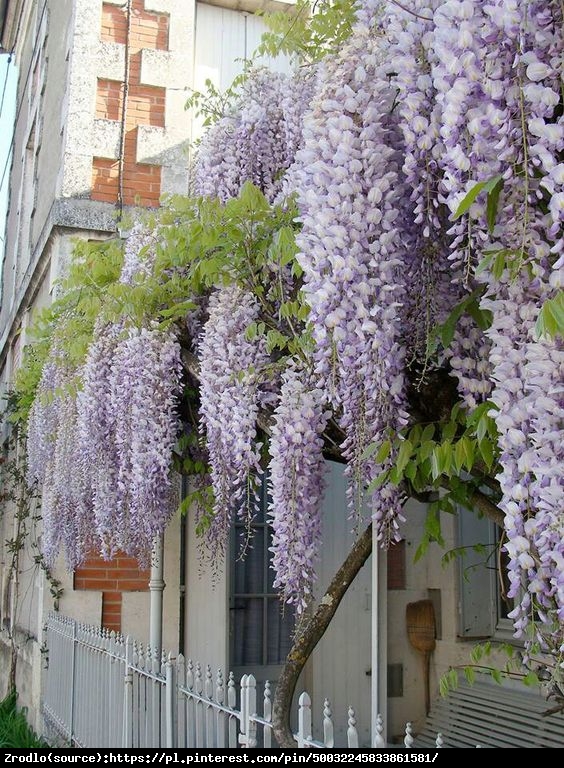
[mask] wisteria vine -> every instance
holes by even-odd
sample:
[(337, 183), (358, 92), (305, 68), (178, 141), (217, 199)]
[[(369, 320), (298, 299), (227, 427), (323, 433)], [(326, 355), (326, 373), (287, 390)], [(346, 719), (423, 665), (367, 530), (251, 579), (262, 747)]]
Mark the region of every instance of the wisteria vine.
[[(564, 128), (562, 84), (564, 14), (560, 0), (414, 0), (408, 4), (360, 0), (354, 32), (339, 52), (291, 77), (258, 70), (248, 77), (236, 105), (205, 134), (192, 169), (193, 193), (225, 203), (237, 197), (247, 181), (255, 184), (270, 203), (297, 200), (296, 255), (270, 269), (282, 282), (249, 292), (257, 276), (249, 251), (249, 281), (224, 268), (214, 288), (195, 297), (202, 322), (189, 326), (199, 362), (201, 436), (206, 445), (215, 504), (208, 535), (214, 552), (222, 552), (234, 515), (251, 519), (264, 463), (257, 423), (261, 406), (274, 403), (268, 448), (275, 582), (286, 600), (302, 610), (309, 602), (319, 541), (324, 435), (330, 419), (343, 436), (339, 449), (348, 466), (350, 511), (357, 516), (367, 507), (384, 545), (399, 536), (405, 484), (379, 480), (396, 464), (411, 419), (409, 393), (434, 369), (447, 368), (469, 413), (487, 402), (499, 434), (496, 463), (517, 633), (528, 636), (528, 648), (551, 652), (559, 663), (564, 651), (563, 388), (564, 351), (561, 337), (536, 332), (541, 307), (561, 293), (564, 273)], [(30, 415), (28, 447), (31, 479), (44, 484), (45, 549), (51, 559), (63, 542), (72, 566), (92, 544), (92, 531), (106, 556), (121, 547), (141, 557), (170, 514), (170, 456), (178, 424), (176, 411), (180, 393), (180, 352), (174, 329), (100, 322), (82, 370), (68, 370), (55, 344), (45, 367)], [(136, 227), (127, 243), (122, 284), (141, 285), (153, 268), (157, 241), (152, 233)], [(286, 334), (311, 335), (314, 345), (267, 344), (264, 330), (277, 319)], [(466, 307), (448, 340), (438, 343), (435, 332), (463, 302)], [(285, 309), (297, 295), (310, 310), (306, 319)], [(366, 450), (389, 442), (389, 452)], [(489, 187), (475, 195), (477, 182)]]

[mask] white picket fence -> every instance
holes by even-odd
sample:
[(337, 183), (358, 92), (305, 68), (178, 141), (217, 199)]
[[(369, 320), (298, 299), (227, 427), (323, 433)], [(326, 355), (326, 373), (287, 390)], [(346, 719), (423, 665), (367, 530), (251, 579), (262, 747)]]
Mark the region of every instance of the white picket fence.
[[(205, 669), (180, 655), (176, 658), (162, 653), (157, 657), (146, 647), (122, 635), (81, 623), (57, 613), (49, 613), (46, 626), (47, 666), (42, 707), (45, 721), (66, 742), (82, 748), (101, 747), (148, 748), (163, 747), (198, 748), (275, 747), (271, 723), (271, 687), (265, 683), (261, 706), (262, 714), (258, 714), (256, 681), (253, 675), (244, 675), (238, 686), (231, 672), (226, 680), (220, 669), (214, 678), (209, 665)], [(311, 700), (305, 691), (299, 698), (295, 738), (299, 748), (335, 748), (333, 717), (329, 701), (324, 702), (321, 729), (323, 740), (313, 739)], [(339, 746), (354, 748), (359, 746), (355, 711), (349, 707), (347, 717), (347, 744)], [(382, 718), (378, 716), (374, 746), (384, 746)], [(414, 745), (411, 724), (407, 724), (403, 746), (408, 748)], [(443, 746), (440, 733), (436, 740), (436, 747)]]

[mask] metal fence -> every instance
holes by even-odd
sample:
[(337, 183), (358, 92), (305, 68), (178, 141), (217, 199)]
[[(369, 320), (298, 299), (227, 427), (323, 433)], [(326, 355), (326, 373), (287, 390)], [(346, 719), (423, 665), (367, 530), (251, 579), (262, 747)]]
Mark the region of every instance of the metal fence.
[[(50, 613), (47, 620), (47, 667), (42, 706), (46, 722), (68, 744), (85, 748), (146, 748), (165, 747), (196, 748), (276, 747), (271, 724), (271, 686), (266, 682), (259, 706), (254, 675), (244, 675), (238, 684), (231, 672), (226, 679), (220, 669), (214, 677), (209, 666), (205, 669), (180, 655), (175, 658), (162, 652), (157, 657), (149, 648), (121, 635), (81, 623), (56, 613)], [(346, 744), (335, 745), (333, 717), (329, 701), (325, 700), (320, 724), (321, 740), (313, 739), (311, 699), (305, 691), (298, 699), (296, 742), (299, 748), (359, 747), (355, 710), (348, 708)], [(385, 746), (382, 717), (377, 718), (374, 746)], [(403, 746), (414, 746), (411, 726), (407, 724)], [(440, 733), (436, 741), (437, 748), (443, 745)]]

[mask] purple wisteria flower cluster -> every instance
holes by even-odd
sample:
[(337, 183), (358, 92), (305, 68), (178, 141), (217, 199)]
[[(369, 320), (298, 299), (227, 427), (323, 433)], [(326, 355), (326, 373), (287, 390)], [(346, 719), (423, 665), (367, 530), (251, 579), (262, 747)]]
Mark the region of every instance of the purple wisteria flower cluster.
[[(119, 550), (136, 557), (142, 565), (148, 565), (155, 536), (163, 531), (175, 507), (176, 493), (171, 476), (171, 457), (179, 427), (177, 408), (181, 389), (181, 370), (180, 347), (172, 333), (152, 326), (140, 328), (98, 321), (83, 367), (70, 370), (56, 344), (45, 366), (28, 424), (29, 481), (42, 484), (43, 552), (48, 564), (53, 562), (61, 548), (65, 548), (68, 568), (75, 569), (93, 549), (109, 559)], [(135, 262), (134, 250), (145, 246), (147, 237), (136, 232), (128, 246), (122, 283), (144, 272), (145, 258)]]
[[(502, 188), (496, 221), (489, 220), (485, 196), (479, 197), (470, 208), (470, 219), (459, 220), (451, 226), (451, 260), (455, 271), (462, 269), (467, 285), (484, 285), (482, 308), (492, 311), (493, 321), (485, 340), (468, 318), (447, 354), (467, 404), (471, 406), (487, 395), (498, 407), (492, 411), (499, 433), (502, 498), (510, 566), (511, 595), (520, 603), (512, 615), (519, 635), (536, 616), (541, 616), (541, 644), (562, 651), (564, 606), (562, 599), (562, 504), (564, 497), (562, 474), (562, 375), (564, 359), (560, 341), (536, 338), (534, 328), (542, 303), (553, 297), (562, 284), (562, 199), (564, 127), (561, 111), (561, 84), (564, 47), (562, 6), (553, 2), (518, 3), (508, 0), (487, 3), (448, 1), (439, 5), (434, 18), (434, 49), (438, 60), (432, 70), (441, 113), (439, 121), (444, 150), (440, 157), (442, 199), (453, 214), (475, 182), (499, 175)], [(501, 277), (485, 261), (475, 277), (476, 266), (487, 254), (507, 264)]]
[(293, 77), (261, 68), (252, 72), (246, 80), (238, 101), (238, 106), (212, 126), (202, 139), (193, 167), (193, 189), (196, 195), (216, 197), (223, 201), (236, 196), (245, 182), (250, 181), (261, 190), (270, 201), (274, 200), (280, 190), (284, 173), (292, 163), (301, 137), (301, 125), (303, 114), (307, 110), (312, 93), (314, 80), (313, 75), (307, 70)]
[[(400, 134), (393, 106), (395, 96), (381, 47), (368, 25), (358, 24), (352, 39), (335, 58), (325, 63), (319, 78), (320, 88), (304, 121), (303, 144), (291, 173), (297, 192), (302, 225), (297, 241), (300, 251), (297, 257), (304, 272), (304, 289), (316, 344), (314, 359), (319, 387), (326, 391), (346, 436), (342, 451), (348, 462), (350, 509), (359, 515), (366, 485), (383, 468), (365, 457), (365, 447), (406, 425), (405, 345), (401, 342), (400, 309), (406, 298), (401, 275), (414, 244), (411, 235), (403, 236), (399, 228), (410, 215), (409, 193), (401, 176)], [(399, 488), (388, 483), (370, 501), (382, 540), (397, 538), (401, 513)]]
[(222, 553), (234, 514), (250, 523), (256, 509), (261, 472), (260, 461), (260, 443), (256, 441), (260, 391), (260, 386), (264, 376), (263, 370), (269, 361), (263, 336), (250, 342), (246, 337), (247, 328), (258, 319), (259, 306), (255, 297), (234, 285), (217, 289), (212, 295), (209, 304), (209, 315), (198, 344), (200, 367), (201, 428), (206, 441), (211, 469), (211, 479), (214, 495), (214, 515), (208, 538), (214, 553)]
[(45, 367), (28, 425), (28, 440), (29, 480), (30, 484), (37, 482), (41, 485), (43, 530), (41, 544), (46, 563), (52, 564), (62, 547), (65, 551), (67, 566), (72, 570), (83, 560), (86, 552), (93, 544), (93, 511), (79, 445), (77, 422), (77, 412), (75, 371), (67, 366), (61, 353), (55, 350)]
[(279, 589), (285, 601), (294, 605), (298, 614), (306, 608), (311, 598), (311, 590), (315, 577), (315, 565), (319, 553), (321, 530), (320, 512), (324, 486), (323, 482), (325, 466), (323, 455), (323, 436), (329, 416), (324, 392), (317, 388), (311, 376), (290, 366), (284, 373), (279, 402), (275, 411), (270, 443), (269, 485), (271, 497), (269, 516), (273, 531), (272, 547), (273, 555), (273, 567), (276, 573), (274, 587)]

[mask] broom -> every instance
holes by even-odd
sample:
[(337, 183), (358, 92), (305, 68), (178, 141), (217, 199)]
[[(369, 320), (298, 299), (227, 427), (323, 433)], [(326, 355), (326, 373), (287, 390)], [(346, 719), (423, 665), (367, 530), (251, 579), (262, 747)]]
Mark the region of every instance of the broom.
[(430, 600), (422, 600), (410, 603), (406, 607), (406, 619), (408, 639), (413, 648), (423, 654), (425, 701), (425, 712), (429, 714), (430, 704), (430, 684), (429, 677), (431, 652), (435, 649), (435, 620), (433, 604)]

